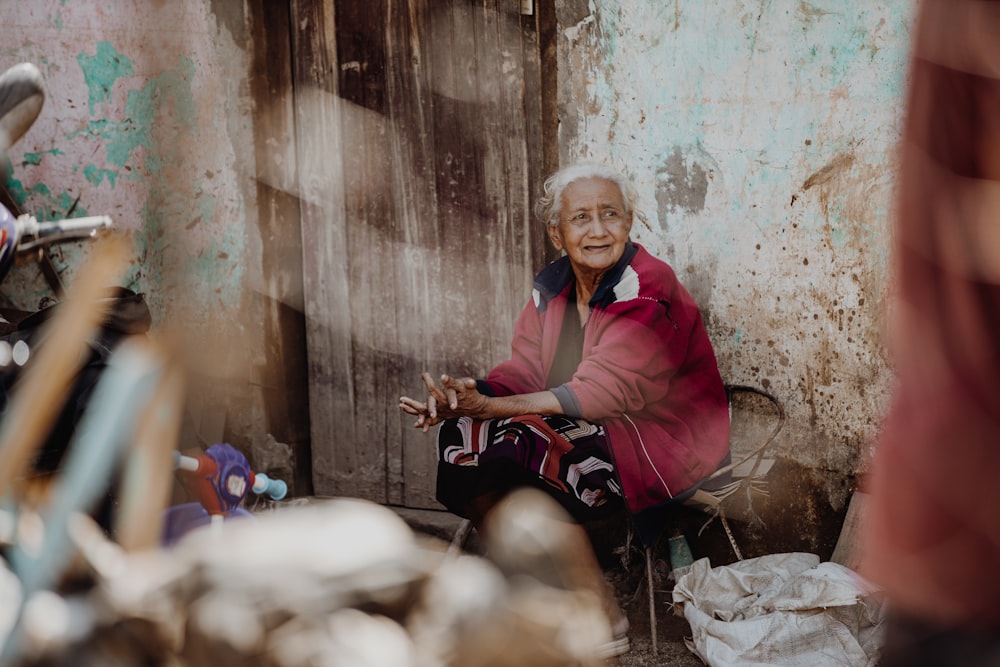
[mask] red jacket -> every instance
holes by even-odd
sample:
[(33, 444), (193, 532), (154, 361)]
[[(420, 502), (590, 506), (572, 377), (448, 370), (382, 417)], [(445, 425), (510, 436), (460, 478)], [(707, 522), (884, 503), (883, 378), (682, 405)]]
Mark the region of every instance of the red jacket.
[(628, 243), (621, 259), (604, 277), (590, 303), (592, 310), (585, 326), (582, 361), (572, 379), (560, 387), (550, 388), (545, 385), (554, 360), (570, 289), (576, 289), (569, 261), (565, 256), (546, 267), (535, 279), (533, 297), (518, 318), (512, 343), (512, 358), (496, 366), (480, 384), (480, 392), (497, 396), (553, 390), (567, 415), (604, 424), (627, 505), (633, 513), (663, 504), (712, 473), (729, 452), (729, 420), (727, 399), (713, 350), (697, 306), (670, 267), (636, 244)]

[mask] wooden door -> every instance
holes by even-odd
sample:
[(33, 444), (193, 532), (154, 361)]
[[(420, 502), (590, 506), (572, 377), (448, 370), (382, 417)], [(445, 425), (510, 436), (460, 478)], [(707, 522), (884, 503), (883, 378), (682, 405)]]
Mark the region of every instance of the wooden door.
[(530, 295), (531, 278), (550, 256), (542, 227), (530, 213), (544, 175), (537, 19), (511, 0), (292, 0), (293, 76), (308, 359), (313, 482), (316, 494), (354, 496), (413, 507), (434, 507), (435, 456), (433, 438), (411, 428), (412, 419), (397, 410), (400, 394), (421, 396), (420, 372), (480, 375), (508, 355), (513, 322)]

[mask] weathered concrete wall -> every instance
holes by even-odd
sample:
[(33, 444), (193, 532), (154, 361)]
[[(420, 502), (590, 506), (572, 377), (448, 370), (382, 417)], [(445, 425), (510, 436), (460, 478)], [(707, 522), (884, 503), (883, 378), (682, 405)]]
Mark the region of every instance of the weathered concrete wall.
[(703, 308), (726, 381), (763, 386), (784, 401), (789, 419), (779, 441), (781, 454), (808, 467), (850, 474), (863, 466), (891, 390), (892, 377), (881, 341), (882, 313), (888, 296), (889, 222), (913, 8), (911, 0), (842, 1), (690, 0), (619, 2), (615, 0), (561, 0), (556, 3), (558, 21), (560, 150), (562, 163), (583, 157), (605, 159), (625, 170), (638, 184), (649, 224), (636, 224), (634, 238), (673, 266)]
[[(170, 330), (181, 336), (188, 361), (197, 372), (190, 390), (201, 419), (217, 424), (203, 435), (217, 437), (231, 395), (251, 392), (254, 367), (262, 362), (258, 305), (252, 297), (260, 276), (260, 240), (256, 220), (248, 56), (242, 2), (199, 0), (86, 2), (74, 0), (37, 0), (0, 4), (0, 68), (29, 60), (39, 67), (46, 80), (48, 97), (38, 122), (9, 152), (12, 170), (9, 186), (26, 210), (41, 218), (62, 217), (79, 197), (76, 211), (110, 215), (134, 243), (134, 258), (122, 285), (145, 293), (158, 331)], [(52, 295), (33, 262), (16, 268), (0, 290), (18, 308), (35, 309), (41, 296)], [(67, 284), (87, 253), (87, 244), (65, 246), (53, 254)], [(252, 410), (253, 401), (241, 403)]]
[[(881, 343), (882, 311), (887, 300), (889, 220), (913, 0), (842, 1), (700, 0), (557, 0), (560, 162), (586, 156), (607, 159), (627, 171), (639, 186), (648, 223), (636, 225), (635, 238), (672, 264), (703, 308), (727, 382), (761, 385), (781, 398), (790, 416), (779, 443), (784, 455), (807, 467), (849, 474), (862, 465), (891, 389), (891, 376)], [(193, 388), (207, 420), (220, 419), (238, 402), (240, 425), (249, 433), (259, 425), (258, 367), (264, 365), (259, 296), (288, 300), (260, 283), (262, 246), (255, 196), (252, 117), (269, 110), (251, 108), (245, 6), (240, 0), (36, 0), (0, 3), (0, 68), (28, 59), (39, 65), (48, 82), (49, 98), (38, 123), (10, 154), (14, 192), (39, 218), (60, 216), (80, 197), (76, 211), (111, 214), (135, 242), (135, 259), (122, 284), (147, 293), (158, 328), (179, 327), (204, 385)], [(49, 292), (33, 264), (25, 264), (8, 277), (0, 293), (28, 309)], [(85, 244), (55, 253), (68, 282), (87, 249)], [(301, 293), (288, 304), (300, 308)]]

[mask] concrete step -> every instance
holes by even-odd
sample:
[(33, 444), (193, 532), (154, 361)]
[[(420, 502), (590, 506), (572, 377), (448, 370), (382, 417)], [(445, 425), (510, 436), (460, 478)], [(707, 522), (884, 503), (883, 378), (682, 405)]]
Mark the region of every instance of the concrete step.
[[(463, 522), (462, 518), (447, 511), (441, 510), (417, 509), (391, 505), (385, 505), (398, 515), (417, 533), (430, 536), (450, 544)], [(468, 535), (462, 548), (467, 552), (482, 555), (482, 547), (478, 533), (473, 529)]]

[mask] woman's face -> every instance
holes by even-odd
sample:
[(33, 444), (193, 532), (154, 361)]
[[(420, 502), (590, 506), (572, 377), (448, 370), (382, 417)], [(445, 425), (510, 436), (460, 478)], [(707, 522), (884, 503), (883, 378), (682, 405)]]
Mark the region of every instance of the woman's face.
[(623, 253), (632, 224), (632, 215), (626, 213), (622, 193), (616, 184), (602, 178), (593, 177), (574, 181), (564, 189), (560, 201), (560, 209), (558, 225), (548, 227), (550, 237), (556, 249), (566, 252), (578, 277), (587, 279), (594, 286), (607, 270), (614, 266)]

